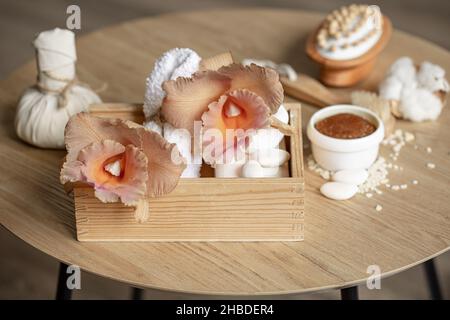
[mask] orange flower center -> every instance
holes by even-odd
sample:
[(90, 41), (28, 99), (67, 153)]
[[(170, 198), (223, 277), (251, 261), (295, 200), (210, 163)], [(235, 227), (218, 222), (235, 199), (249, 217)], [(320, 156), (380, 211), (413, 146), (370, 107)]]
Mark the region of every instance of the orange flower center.
[(226, 129), (246, 129), (251, 128), (252, 123), (248, 118), (246, 110), (246, 106), (242, 105), (238, 100), (232, 97), (228, 97), (224, 105), (222, 110), (223, 116), (222, 118), (223, 124), (222, 128), (218, 127), (223, 131)]
[(103, 162), (101, 166), (102, 170), (98, 176), (100, 179), (100, 184), (109, 183), (118, 183), (122, 179), (124, 175), (125, 163), (125, 152), (112, 157)]

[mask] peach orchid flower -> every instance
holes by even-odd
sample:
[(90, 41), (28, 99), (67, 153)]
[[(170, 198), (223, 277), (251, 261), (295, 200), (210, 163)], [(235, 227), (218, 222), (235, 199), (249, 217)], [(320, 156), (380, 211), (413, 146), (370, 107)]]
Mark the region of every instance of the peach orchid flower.
[[(222, 133), (224, 138), (226, 130), (234, 130), (241, 129), (245, 130), (266, 128), (271, 125), (270, 115), (276, 113), (283, 100), (283, 89), (278, 74), (275, 70), (254, 65), (246, 66), (234, 63), (229, 65), (220, 67), (216, 71), (208, 70), (197, 72), (190, 78), (179, 78), (175, 80), (166, 81), (163, 85), (166, 95), (161, 110), (162, 117), (176, 127), (187, 129), (193, 132), (194, 122), (202, 120), (204, 130), (215, 129)], [(219, 156), (230, 147), (237, 148), (245, 142), (240, 138), (232, 143), (228, 142), (214, 146), (215, 152), (215, 157)], [(208, 140), (203, 142), (203, 147), (206, 148), (215, 142)], [(204, 157), (207, 162), (211, 163), (215, 160)]]
[(184, 162), (175, 144), (170, 144), (158, 134), (132, 122), (115, 119), (106, 119), (94, 117), (86, 113), (80, 113), (71, 117), (66, 127), (65, 134), (65, 140), (67, 151), (66, 160), (62, 167), (60, 179), (62, 183), (73, 182), (84, 182), (94, 187), (96, 197), (103, 202), (115, 202), (119, 201), (129, 206), (140, 206), (138, 220), (146, 220), (148, 213), (148, 199), (171, 192), (176, 186), (185, 166)]

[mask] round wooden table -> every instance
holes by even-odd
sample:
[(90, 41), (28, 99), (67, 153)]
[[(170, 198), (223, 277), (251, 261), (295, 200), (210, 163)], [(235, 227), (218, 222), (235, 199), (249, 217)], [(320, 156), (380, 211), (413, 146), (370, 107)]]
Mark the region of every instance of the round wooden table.
[[(181, 292), (237, 295), (287, 294), (353, 286), (364, 283), (369, 275), (367, 271), (370, 265), (378, 265), (383, 276), (389, 276), (428, 260), (448, 250), (450, 241), (450, 113), (447, 107), (437, 122), (418, 124), (400, 122), (398, 127), (415, 133), (418, 150), (409, 145), (404, 148), (397, 162), (405, 170), (389, 174), (393, 183), (409, 183), (414, 178), (420, 183), (401, 191), (384, 190), (383, 194), (369, 198), (359, 195), (348, 201), (339, 202), (327, 200), (317, 191), (323, 180), (306, 168), (306, 207), (305, 240), (301, 242), (221, 243), (83, 243), (76, 241), (73, 202), (59, 183), (59, 168), (64, 152), (38, 149), (21, 142), (14, 133), (13, 124), (17, 100), (23, 90), (36, 81), (35, 63), (31, 61), (14, 72), (0, 84), (1, 131), (0, 138), (0, 219), (3, 226), (27, 243), (65, 263), (78, 265), (84, 270), (142, 288), (154, 288)], [(105, 102), (142, 102), (144, 93), (145, 79), (157, 57), (171, 47), (191, 47), (205, 57), (230, 49), (236, 60), (246, 57), (263, 58), (289, 63), (301, 72), (317, 75), (317, 67), (307, 59), (303, 48), (306, 37), (324, 15), (292, 10), (253, 10), (222, 10), (183, 13), (136, 20), (103, 29), (79, 38), (77, 44), (79, 78), (95, 87), (107, 82), (108, 89), (100, 94)], [(427, 41), (396, 31), (371, 76), (360, 87), (373, 89), (390, 63), (400, 56), (409, 55), (417, 61), (430, 60), (450, 71), (450, 56), (447, 51)], [(315, 108), (303, 105), (304, 125)], [(428, 161), (436, 165), (434, 171), (426, 168)], [(384, 209), (378, 213), (373, 207), (380, 203)], [(431, 155), (424, 151), (427, 146), (433, 148)]]

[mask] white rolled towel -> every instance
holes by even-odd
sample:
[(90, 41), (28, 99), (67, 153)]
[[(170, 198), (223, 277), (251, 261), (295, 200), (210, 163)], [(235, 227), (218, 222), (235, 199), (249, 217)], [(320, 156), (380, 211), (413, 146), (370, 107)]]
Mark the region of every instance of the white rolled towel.
[(153, 69), (146, 81), (146, 90), (143, 109), (148, 122), (160, 110), (165, 93), (162, 87), (163, 82), (170, 80), (174, 80), (180, 77), (189, 77), (194, 73), (199, 70), (199, 66), (201, 58), (196, 52), (188, 48), (174, 48), (162, 54), (156, 61)]

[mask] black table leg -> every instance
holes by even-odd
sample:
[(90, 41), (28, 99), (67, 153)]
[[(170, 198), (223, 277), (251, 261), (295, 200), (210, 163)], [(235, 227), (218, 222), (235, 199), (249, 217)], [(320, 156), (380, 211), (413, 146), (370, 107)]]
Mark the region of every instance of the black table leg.
[(430, 292), (431, 298), (433, 300), (442, 300), (442, 295), (438, 278), (434, 261), (432, 258), (424, 263), (426, 274), (428, 284)]
[(72, 290), (70, 290), (67, 286), (67, 279), (71, 275), (67, 274), (67, 270), (68, 266), (64, 263), (60, 262), (58, 279), (56, 296), (56, 300), (70, 300), (72, 296)]
[(358, 287), (356, 286), (352, 286), (354, 287), (350, 287), (342, 289), (341, 290), (341, 299), (344, 300), (358, 300)]
[(132, 289), (132, 300), (142, 300), (143, 298), (144, 291), (141, 289), (134, 287)]

